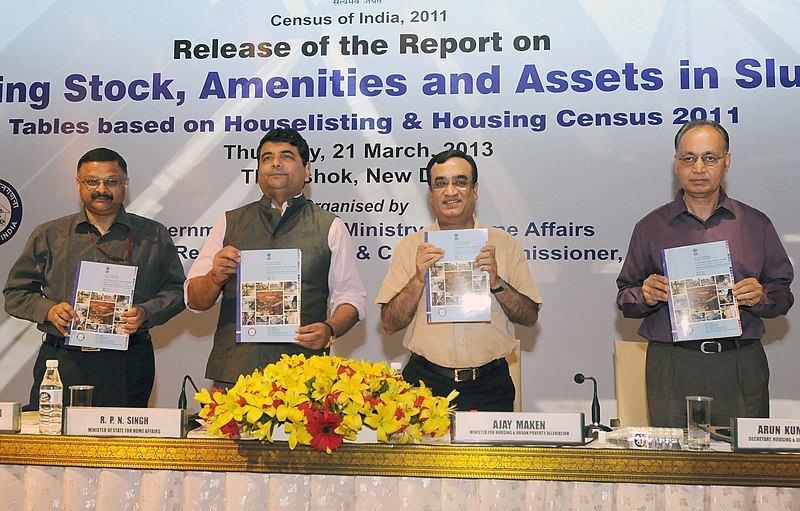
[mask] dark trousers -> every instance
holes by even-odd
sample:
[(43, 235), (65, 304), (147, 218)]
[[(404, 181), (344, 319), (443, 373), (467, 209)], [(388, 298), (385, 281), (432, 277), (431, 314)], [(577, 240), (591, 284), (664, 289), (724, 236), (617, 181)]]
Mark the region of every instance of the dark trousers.
[(69, 406), (69, 385), (94, 385), (93, 406), (124, 407), (147, 407), (154, 381), (155, 373), (154, 351), (150, 335), (146, 332), (130, 336), (128, 350), (124, 351), (114, 350), (82, 351), (63, 346), (63, 338), (50, 335), (46, 335), (34, 365), (33, 373), (34, 381), (30, 394), (30, 403), (25, 410), (38, 410), (39, 388), (46, 369), (46, 360), (55, 359), (59, 361), (59, 372), (64, 388), (64, 405)]
[(507, 361), (503, 359), (490, 371), (479, 375), (476, 380), (461, 382), (455, 382), (453, 377), (446, 377), (430, 369), (429, 362), (417, 355), (413, 354), (403, 370), (403, 376), (406, 381), (416, 386), (421, 379), (432, 391), (433, 395), (447, 397), (453, 389), (459, 391), (459, 395), (453, 402), (459, 411), (513, 411), (513, 404), (515, 397), (515, 388), (509, 372)]
[(687, 428), (686, 396), (697, 395), (709, 396), (713, 398), (711, 405), (713, 425), (728, 426), (732, 417), (769, 417), (769, 371), (767, 359), (761, 342), (756, 342), (734, 350), (708, 354), (675, 346), (671, 343), (651, 342), (647, 345), (646, 374), (649, 416), (652, 426)]

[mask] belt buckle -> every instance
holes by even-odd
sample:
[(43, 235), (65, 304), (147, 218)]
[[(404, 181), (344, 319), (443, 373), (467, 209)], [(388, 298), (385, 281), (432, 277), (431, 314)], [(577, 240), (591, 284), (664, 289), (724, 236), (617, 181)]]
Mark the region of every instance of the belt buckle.
[[(472, 381), (477, 379), (477, 368), (467, 368), (465, 369), (454, 369), (454, 382), (459, 382)], [(471, 371), (471, 379), (461, 379), (459, 376), (459, 371)]]
[[(703, 341), (700, 346), (700, 352), (709, 354), (722, 352), (722, 344), (716, 341)], [(713, 351), (706, 350), (706, 345), (716, 345)]]
[(81, 349), (82, 352), (98, 352), (102, 350), (99, 348), (82, 346)]

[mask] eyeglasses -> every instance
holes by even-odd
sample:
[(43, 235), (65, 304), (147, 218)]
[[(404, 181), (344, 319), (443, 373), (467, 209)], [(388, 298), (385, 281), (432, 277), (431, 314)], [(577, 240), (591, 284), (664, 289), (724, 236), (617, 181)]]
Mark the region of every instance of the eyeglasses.
[(674, 156), (678, 163), (685, 167), (694, 167), (697, 161), (700, 160), (704, 167), (714, 167), (728, 154), (726, 153), (720, 156), (712, 154), (706, 154), (702, 156), (688, 155), (682, 157)]
[(469, 188), (472, 183), (471, 180), (465, 177), (457, 177), (451, 180), (443, 178), (438, 178), (434, 180), (432, 184), (432, 188), (436, 190), (444, 190), (451, 182), (454, 187), (460, 190), (465, 190)]
[(115, 188), (126, 182), (127, 182), (127, 178), (108, 178), (104, 179), (92, 178), (87, 178), (79, 181), (82, 183), (88, 188), (93, 189), (97, 188), (102, 181), (106, 188)]

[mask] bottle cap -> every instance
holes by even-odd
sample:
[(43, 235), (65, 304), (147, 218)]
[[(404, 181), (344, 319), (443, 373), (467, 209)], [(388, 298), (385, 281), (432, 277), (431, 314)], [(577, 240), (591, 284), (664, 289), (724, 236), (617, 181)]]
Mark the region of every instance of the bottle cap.
[(59, 364), (57, 359), (48, 359), (46, 362), (46, 367), (49, 368), (58, 367)]

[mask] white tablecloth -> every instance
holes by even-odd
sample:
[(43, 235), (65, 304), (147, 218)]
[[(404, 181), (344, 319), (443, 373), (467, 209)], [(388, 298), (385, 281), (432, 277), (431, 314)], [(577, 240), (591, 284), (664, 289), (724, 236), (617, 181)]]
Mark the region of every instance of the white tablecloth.
[(775, 510), (800, 509), (800, 488), (768, 488), (529, 481), (335, 476), (143, 470), (131, 470), (0, 465), (0, 509), (33, 511), (57, 509), (91, 511), (151, 510), (168, 511), (191, 510), (228, 511), (261, 510), (289, 511), (300, 510), (384, 511), (405, 510), (460, 510), (535, 511), (576, 510), (599, 511), (610, 510)]

